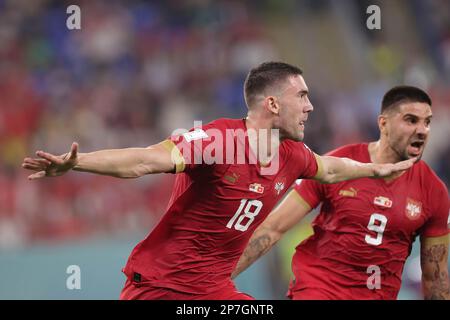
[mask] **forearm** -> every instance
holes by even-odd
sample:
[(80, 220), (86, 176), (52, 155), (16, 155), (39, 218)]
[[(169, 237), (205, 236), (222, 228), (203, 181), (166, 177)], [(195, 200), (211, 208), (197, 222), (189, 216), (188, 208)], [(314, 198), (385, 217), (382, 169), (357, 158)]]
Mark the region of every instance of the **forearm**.
[(375, 164), (369, 163), (361, 163), (348, 158), (326, 157), (326, 161), (325, 170), (323, 177), (319, 178), (320, 181), (326, 183), (336, 183), (342, 181), (366, 177), (375, 177)]
[(150, 172), (147, 165), (146, 166), (144, 161), (147, 150), (146, 148), (128, 148), (124, 149), (118, 149), (102, 150), (89, 153), (78, 153), (78, 164), (72, 169), (78, 171), (87, 172), (105, 175), (121, 178), (136, 178)]
[(436, 274), (431, 277), (428, 277), (428, 279), (422, 278), (422, 284), (424, 296), (424, 299), (429, 300), (450, 300), (450, 287), (449, 283), (448, 272), (442, 272)]
[(253, 263), (259, 258), (270, 250), (274, 244), (278, 241), (280, 237), (270, 233), (265, 229), (255, 230), (255, 233), (250, 240), (246, 248), (240, 258), (231, 276), (232, 280), (245, 270)]
[(448, 269), (448, 244), (447, 236), (431, 238), (421, 239), (421, 258), (422, 280), (422, 286), (425, 299), (439, 300), (450, 300), (450, 287)]

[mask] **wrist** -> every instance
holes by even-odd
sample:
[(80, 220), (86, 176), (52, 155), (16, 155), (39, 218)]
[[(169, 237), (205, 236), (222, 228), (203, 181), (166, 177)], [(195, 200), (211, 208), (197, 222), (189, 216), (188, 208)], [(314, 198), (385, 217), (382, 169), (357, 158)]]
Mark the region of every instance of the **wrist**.
[(75, 163), (72, 169), (73, 170), (77, 171), (81, 171), (83, 170), (82, 161), (83, 157), (84, 159), (84, 154), (78, 153), (77, 156), (76, 160), (75, 158)]
[(378, 169), (379, 165), (377, 164), (372, 163), (368, 163), (368, 169), (370, 176), (369, 174), (369, 178), (377, 178), (378, 176)]

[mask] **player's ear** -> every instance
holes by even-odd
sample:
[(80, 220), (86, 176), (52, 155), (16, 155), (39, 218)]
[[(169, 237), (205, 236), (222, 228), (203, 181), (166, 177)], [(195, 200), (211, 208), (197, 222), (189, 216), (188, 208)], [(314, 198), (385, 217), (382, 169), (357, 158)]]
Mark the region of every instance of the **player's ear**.
[(269, 96), (265, 98), (266, 102), (266, 106), (269, 112), (273, 114), (278, 115), (279, 113), (279, 105), (276, 101), (276, 98), (273, 96)]
[(380, 114), (378, 117), (378, 125), (381, 135), (386, 135), (387, 133), (387, 118), (385, 114)]

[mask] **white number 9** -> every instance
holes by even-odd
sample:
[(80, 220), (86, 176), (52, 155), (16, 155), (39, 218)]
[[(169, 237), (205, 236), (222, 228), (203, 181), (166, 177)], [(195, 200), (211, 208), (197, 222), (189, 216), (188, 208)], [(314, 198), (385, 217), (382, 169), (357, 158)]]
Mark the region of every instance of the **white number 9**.
[(376, 238), (369, 236), (371, 235), (366, 235), (365, 237), (365, 241), (369, 244), (377, 246), (381, 244), (382, 243), (383, 233), (385, 229), (388, 219), (383, 215), (377, 213), (373, 213), (370, 218), (369, 224), (368, 224), (367, 228), (372, 231), (376, 232), (377, 234)]

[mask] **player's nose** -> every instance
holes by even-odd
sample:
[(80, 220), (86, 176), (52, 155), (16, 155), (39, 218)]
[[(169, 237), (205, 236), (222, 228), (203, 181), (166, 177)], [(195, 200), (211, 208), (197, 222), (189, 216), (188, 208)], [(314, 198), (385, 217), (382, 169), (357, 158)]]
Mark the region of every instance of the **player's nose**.
[(313, 105), (308, 101), (308, 103), (304, 108), (303, 112), (308, 113), (312, 112), (314, 109)]
[(429, 132), (429, 127), (423, 123), (418, 123), (416, 127), (416, 133), (419, 137), (421, 139), (425, 139)]

